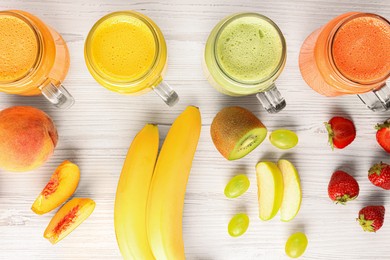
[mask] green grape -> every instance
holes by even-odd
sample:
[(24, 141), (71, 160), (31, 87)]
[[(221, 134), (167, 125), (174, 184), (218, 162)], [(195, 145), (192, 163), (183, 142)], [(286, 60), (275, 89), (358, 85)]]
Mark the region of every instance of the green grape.
[(247, 176), (243, 174), (241, 174), (233, 177), (228, 183), (225, 188), (224, 193), (227, 198), (235, 198), (240, 196), (245, 193), (248, 189), (250, 185), (250, 182)]
[(236, 214), (230, 221), (228, 225), (228, 231), (229, 235), (233, 237), (237, 237), (243, 235), (246, 231), (248, 229), (249, 223), (249, 219), (247, 215), (243, 213), (238, 213), (240, 214)]
[(297, 258), (301, 256), (305, 251), (308, 244), (308, 242), (307, 238), (305, 234), (300, 232), (299, 232), (292, 234), (288, 239), (285, 246), (285, 251), (288, 256), (292, 258)]
[(295, 132), (285, 129), (279, 129), (272, 132), (269, 137), (271, 144), (280, 149), (287, 150), (285, 149), (290, 149), (294, 147), (298, 144), (298, 137)]

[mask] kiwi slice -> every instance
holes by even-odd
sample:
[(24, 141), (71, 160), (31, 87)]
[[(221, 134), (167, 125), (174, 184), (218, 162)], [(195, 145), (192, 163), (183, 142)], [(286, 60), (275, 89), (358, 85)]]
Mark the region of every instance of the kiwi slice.
[(235, 106), (233, 107), (227, 107), (221, 110), (215, 117), (211, 125), (211, 129), (210, 130), (212, 139), (217, 149), (226, 159), (231, 160), (239, 159), (245, 156), (253, 150), (260, 144), (263, 142), (267, 134), (267, 129), (257, 117), (250, 111), (241, 107)]

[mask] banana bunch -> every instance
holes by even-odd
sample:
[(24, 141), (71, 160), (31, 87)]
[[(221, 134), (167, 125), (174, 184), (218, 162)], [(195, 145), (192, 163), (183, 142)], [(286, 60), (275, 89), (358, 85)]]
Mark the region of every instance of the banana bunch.
[(184, 245), (182, 237), (182, 215), (187, 181), (198, 142), (201, 128), (201, 119), (199, 109), (190, 105), (175, 121), (168, 133), (158, 157), (159, 136), (157, 125), (147, 124), (135, 137), (128, 151), (118, 184), (115, 202), (114, 217), (115, 231), (119, 248), (124, 259), (148, 260), (153, 259), (172, 259), (176, 260), (185, 259)]

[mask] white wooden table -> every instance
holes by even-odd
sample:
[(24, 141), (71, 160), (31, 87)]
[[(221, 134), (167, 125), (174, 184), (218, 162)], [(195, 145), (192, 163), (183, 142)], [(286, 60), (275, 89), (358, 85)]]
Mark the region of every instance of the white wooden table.
[[(40, 97), (27, 98), (0, 93), (0, 109), (15, 105), (31, 105), (42, 109), (52, 116), (58, 128), (60, 139), (53, 157), (39, 170), (26, 173), (14, 173), (0, 172), (0, 259), (120, 259), (113, 226), (113, 211), (116, 188), (124, 157), (135, 134), (148, 122), (158, 123), (162, 139), (174, 119), (187, 105), (195, 105), (201, 108), (203, 124), (201, 137), (188, 184), (185, 201), (183, 225), (186, 255), (188, 259), (285, 259), (284, 244), (289, 235), (296, 231), (304, 231), (310, 241), (303, 259), (390, 259), (390, 193), (373, 186), (367, 179), (367, 171), (372, 164), (381, 160), (390, 162), (389, 156), (376, 143), (374, 125), (390, 117), (390, 112), (373, 114), (354, 96), (327, 99), (315, 93), (302, 80), (298, 67), (298, 57), (300, 45), (309, 33), (335, 16), (348, 11), (363, 11), (377, 13), (385, 17), (390, 18), (390, 1), (382, 0), (363, 1), (355, 0), (307, 0), (293, 1), (265, 0), (261, 1), (241, 0), (154, 0), (99, 0), (0, 0), (0, 9), (22, 9), (37, 15), (60, 32), (68, 43), (71, 55), (70, 73), (64, 83), (76, 100), (74, 107), (67, 111), (57, 110)], [(267, 114), (260, 106), (255, 97), (233, 98), (219, 94), (206, 82), (201, 69), (201, 57), (208, 34), (218, 21), (231, 13), (244, 11), (259, 12), (271, 18), (279, 25), (287, 40), (288, 56), (286, 68), (277, 83), (287, 102), (287, 109), (276, 115)], [(83, 56), (84, 41), (89, 30), (96, 20), (111, 11), (134, 9), (151, 17), (162, 29), (168, 44), (169, 64), (166, 80), (174, 86), (180, 97), (180, 103), (170, 109), (153, 92), (137, 98), (110, 92), (97, 84), (87, 71)], [(64, 240), (54, 246), (43, 238), (43, 232), (54, 213), (38, 216), (30, 210), (30, 206), (58, 164), (67, 159), (77, 162), (81, 169), (81, 180), (75, 196), (92, 198), (98, 203), (91, 217)], [(267, 140), (257, 149), (244, 159), (232, 162), (227, 161), (216, 151), (209, 134), (209, 126), (215, 114), (223, 107), (229, 105), (239, 105), (254, 111), (269, 129), (288, 128), (298, 133), (301, 142), (293, 150), (283, 152), (271, 146)], [(303, 200), (300, 214), (291, 223), (281, 223), (278, 216), (268, 222), (262, 222), (258, 217), (256, 178), (254, 167), (259, 160), (277, 161), (280, 157), (288, 159), (296, 165), (300, 173), (303, 190)], [(355, 175), (362, 190), (358, 199), (346, 206), (334, 205), (327, 197), (327, 185), (331, 174), (339, 167)], [(327, 144), (327, 137), (323, 124), (334, 115), (348, 116), (354, 120), (358, 132), (356, 140), (346, 149), (332, 152)], [(383, 228), (376, 234), (364, 233), (355, 220), (359, 209), (367, 204), (384, 204), (388, 210)], [(237, 173), (246, 173), (252, 182), (246, 195), (234, 200), (224, 198), (223, 190), (228, 180)], [(247, 212), (251, 222), (246, 235), (232, 239), (227, 233), (227, 224), (231, 217), (237, 212)]]

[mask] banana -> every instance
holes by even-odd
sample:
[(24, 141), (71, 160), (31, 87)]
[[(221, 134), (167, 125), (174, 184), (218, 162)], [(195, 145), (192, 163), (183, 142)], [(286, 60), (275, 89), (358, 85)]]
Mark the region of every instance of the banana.
[(148, 123), (135, 137), (128, 151), (119, 180), (116, 195), (114, 213), (114, 222), (117, 242), (122, 255), (124, 259), (146, 260), (155, 259), (148, 242), (146, 226), (146, 216), (148, 195), (154, 169), (158, 153), (159, 139), (158, 127)]
[(148, 235), (151, 248), (156, 259), (161, 260), (176, 260), (185, 259), (184, 245), (182, 237), (182, 217), (184, 202), (185, 190), (193, 159), (199, 139), (201, 127), (201, 119), (199, 109), (195, 107), (190, 106), (176, 119), (168, 133), (160, 152), (154, 172), (149, 194), (147, 215)]

